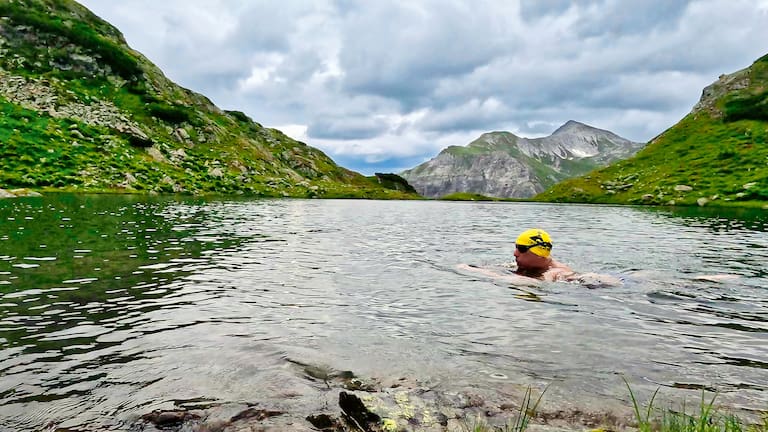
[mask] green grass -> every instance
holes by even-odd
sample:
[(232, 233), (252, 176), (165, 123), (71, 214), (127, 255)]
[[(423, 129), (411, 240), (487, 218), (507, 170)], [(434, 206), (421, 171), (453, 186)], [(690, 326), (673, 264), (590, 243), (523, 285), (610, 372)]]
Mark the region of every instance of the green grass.
[[(741, 120), (727, 123), (706, 113), (691, 114), (632, 158), (593, 172), (579, 178), (564, 181), (534, 198), (539, 201), (611, 203), (696, 205), (698, 198), (708, 198), (710, 205), (732, 202), (768, 201), (768, 148), (765, 144), (768, 124), (754, 120)], [(685, 185), (694, 188), (688, 192), (675, 191), (677, 185)], [(749, 183), (755, 183), (751, 187), (745, 188)]]
[[(151, 138), (156, 148), (168, 157), (172, 151), (184, 150), (188, 158), (172, 163), (156, 161), (142, 148), (134, 146), (130, 135), (121, 133), (109, 127), (91, 126), (73, 119), (64, 119), (21, 107), (0, 96), (0, 188), (30, 188), (42, 191), (63, 190), (78, 192), (172, 193), (178, 190), (188, 194), (243, 194), (256, 197), (407, 199), (419, 198), (417, 194), (403, 187), (395, 190), (338, 166), (323, 152), (291, 139), (277, 130), (265, 128), (243, 116), (234, 116), (207, 108), (197, 109), (189, 99), (172, 99), (178, 93), (136, 94), (130, 87), (116, 85), (107, 79), (80, 77), (66, 81), (50, 81), (51, 88), (61, 95), (60, 102), (87, 105), (100, 100), (112, 102), (124, 116), (140, 126)], [(177, 142), (173, 131), (182, 126), (192, 138), (189, 144)], [(125, 189), (126, 173), (135, 177), (136, 181)], [(212, 167), (219, 167), (221, 176), (211, 175)], [(200, 134), (206, 134), (206, 143), (199, 142)], [(248, 167), (247, 173), (243, 173), (240, 167)]]
[(689, 414), (684, 403), (679, 411), (670, 409), (660, 410), (654, 406), (654, 401), (658, 393), (658, 388), (654, 393), (645, 407), (641, 407), (634, 394), (628, 381), (624, 378), (632, 403), (638, 432), (768, 432), (768, 416), (764, 417), (761, 424), (748, 425), (743, 422), (735, 415), (719, 411), (714, 405), (716, 394), (707, 402), (704, 391), (702, 391), (701, 400), (697, 410), (692, 410)]

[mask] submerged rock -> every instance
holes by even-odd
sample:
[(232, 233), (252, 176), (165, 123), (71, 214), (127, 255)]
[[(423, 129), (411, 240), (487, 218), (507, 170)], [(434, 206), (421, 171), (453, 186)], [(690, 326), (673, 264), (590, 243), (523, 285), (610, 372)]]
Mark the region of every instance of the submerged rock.
[(146, 414), (141, 417), (141, 420), (162, 429), (171, 429), (179, 427), (186, 423), (199, 420), (200, 416), (194, 413), (186, 411), (153, 411), (153, 412)]

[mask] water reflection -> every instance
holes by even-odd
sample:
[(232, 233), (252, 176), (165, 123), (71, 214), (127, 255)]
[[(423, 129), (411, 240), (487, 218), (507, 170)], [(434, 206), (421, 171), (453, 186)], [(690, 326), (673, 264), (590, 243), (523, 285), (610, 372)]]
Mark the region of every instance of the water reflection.
[[(696, 213), (707, 209), (678, 210), (529, 204), (286, 200), (218, 201), (60, 195), (37, 199), (0, 201), (0, 418), (9, 419), (11, 430), (37, 430), (49, 422), (82, 430), (123, 429), (140, 415), (153, 409), (236, 401), (268, 404), (302, 412), (321, 403), (325, 386), (306, 371), (352, 371), (364, 376), (429, 378), (448, 390), (466, 383), (502, 389), (509, 383), (553, 385), (547, 399), (599, 404), (627, 396), (619, 375), (629, 376), (642, 396), (662, 384), (677, 396), (700, 397), (700, 389), (718, 389), (722, 402), (746, 409), (763, 409), (768, 403), (768, 311), (764, 267), (768, 254), (763, 214)], [(533, 293), (538, 301), (520, 297), (520, 291), (492, 281), (468, 277), (454, 270), (457, 263), (496, 264), (511, 261), (514, 236), (532, 219), (555, 235), (557, 257), (584, 271), (604, 271), (624, 278), (623, 287), (589, 290), (568, 284), (550, 284)]]

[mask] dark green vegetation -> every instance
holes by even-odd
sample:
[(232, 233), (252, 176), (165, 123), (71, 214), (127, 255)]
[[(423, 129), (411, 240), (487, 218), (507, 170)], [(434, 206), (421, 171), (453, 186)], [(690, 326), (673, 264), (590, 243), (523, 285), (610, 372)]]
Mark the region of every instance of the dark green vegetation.
[(768, 197), (768, 91), (768, 55), (755, 61), (749, 68), (721, 78), (705, 90), (700, 102), (691, 113), (652, 141), (634, 157), (592, 172), (582, 177), (565, 181), (538, 195), (534, 199), (540, 201), (639, 204), (711, 205), (765, 206)]
[(205, 97), (175, 85), (144, 57), (127, 46), (120, 32), (72, 0), (0, 0), (0, 188), (24, 188), (86, 192), (179, 193), (199, 194), (210, 193), (281, 197), (415, 198), (416, 194), (402, 185), (387, 187), (398, 182), (382, 182), (339, 167), (321, 151), (294, 140), (277, 130), (263, 127), (238, 111), (221, 111)]
[(389, 173), (375, 173), (375, 175), (367, 178), (376, 182), (386, 188), (412, 194), (418, 194), (416, 190), (404, 179), (397, 174)]
[(438, 199), (448, 201), (490, 201), (513, 202), (524, 202), (529, 200), (521, 198), (503, 198), (491, 197), (480, 194), (474, 193), (458, 192), (443, 196)]

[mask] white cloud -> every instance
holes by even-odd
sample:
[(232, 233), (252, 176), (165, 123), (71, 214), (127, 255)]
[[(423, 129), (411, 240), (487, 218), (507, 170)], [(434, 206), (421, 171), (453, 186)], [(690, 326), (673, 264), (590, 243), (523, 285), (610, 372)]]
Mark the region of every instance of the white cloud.
[(276, 53), (268, 53), (270, 54), (260, 55), (250, 63), (255, 65), (251, 67), (250, 74), (247, 78), (238, 81), (238, 90), (246, 93), (257, 89), (265, 85), (272, 84), (281, 84), (286, 82), (286, 79), (278, 75), (278, 69), (284, 61), (284, 56)]

